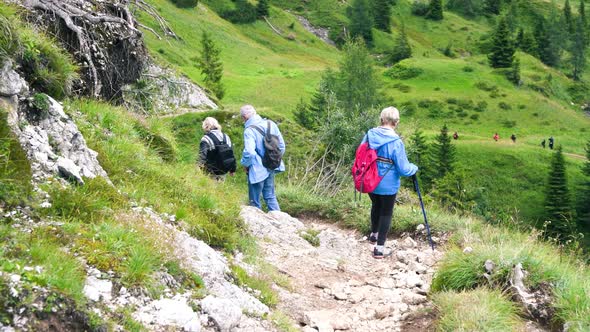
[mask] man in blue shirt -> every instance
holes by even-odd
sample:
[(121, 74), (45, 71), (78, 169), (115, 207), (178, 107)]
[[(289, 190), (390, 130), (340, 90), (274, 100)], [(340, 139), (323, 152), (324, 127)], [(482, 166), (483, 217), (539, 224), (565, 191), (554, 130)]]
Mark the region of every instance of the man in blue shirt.
[(270, 134), (278, 136), (279, 140), (279, 149), (283, 155), (285, 151), (285, 143), (277, 125), (273, 122), (259, 116), (253, 106), (249, 105), (245, 105), (240, 110), (241, 118), (245, 122), (244, 139), (244, 149), (241, 161), (248, 175), (249, 200), (250, 205), (261, 209), (260, 197), (261, 193), (270, 212), (271, 211), (281, 211), (275, 194), (274, 177), (275, 173), (281, 172), (285, 171), (285, 166), (282, 161), (278, 168), (271, 170), (263, 166), (262, 161), (265, 151), (263, 135), (254, 127), (257, 127), (266, 133), (267, 127), (267, 121), (270, 121)]

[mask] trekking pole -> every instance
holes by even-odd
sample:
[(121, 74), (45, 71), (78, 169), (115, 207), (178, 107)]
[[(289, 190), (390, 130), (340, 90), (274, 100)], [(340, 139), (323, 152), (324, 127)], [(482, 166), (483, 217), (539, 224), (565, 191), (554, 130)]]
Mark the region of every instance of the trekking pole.
[(415, 189), (418, 195), (421, 207), (423, 213), (425, 226), (427, 231), (428, 238), (432, 249), (434, 252), (434, 244), (432, 240), (431, 234), (430, 227), (428, 223), (424, 205), (420, 190), (419, 188), (418, 181), (416, 174), (415, 173), (412, 177)]

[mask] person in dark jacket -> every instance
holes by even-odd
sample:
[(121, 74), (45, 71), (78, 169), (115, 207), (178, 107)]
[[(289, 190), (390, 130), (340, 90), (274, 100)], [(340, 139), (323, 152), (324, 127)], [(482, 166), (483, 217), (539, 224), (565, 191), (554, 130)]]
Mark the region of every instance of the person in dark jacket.
[(550, 149), (553, 149), (554, 145), (554, 138), (551, 136), (548, 140), (548, 145)]
[(215, 118), (211, 117), (207, 117), (202, 124), (202, 128), (205, 134), (201, 139), (200, 144), (199, 158), (198, 162), (199, 166), (203, 168), (207, 173), (212, 175), (216, 180), (223, 180), (225, 177), (225, 175), (215, 175), (210, 161), (210, 159), (208, 163), (208, 155), (216, 148), (214, 140), (209, 135), (213, 135), (221, 142), (225, 141), (231, 147), (232, 145), (231, 140), (228, 135), (221, 132), (222, 127)]
[(546, 141), (544, 138), (542, 142), (541, 141), (541, 145), (544, 149), (546, 146)]
[(383, 258), (392, 255), (392, 250), (385, 247), (385, 243), (391, 224), (393, 211), (396, 195), (400, 186), (400, 176), (412, 176), (417, 172), (418, 167), (408, 161), (404, 145), (400, 137), (395, 131), (400, 119), (399, 111), (393, 107), (387, 107), (381, 113), (380, 118), (381, 126), (369, 130), (362, 143), (368, 141), (370, 148), (375, 149), (380, 160), (378, 164), (379, 175), (384, 177), (374, 191), (368, 195), (372, 201), (371, 214), (371, 233), (368, 239), (373, 243), (377, 242), (373, 251), (373, 257), (377, 259)]
[(515, 142), (516, 144), (516, 135), (514, 134), (513, 133), (510, 137), (514, 144)]

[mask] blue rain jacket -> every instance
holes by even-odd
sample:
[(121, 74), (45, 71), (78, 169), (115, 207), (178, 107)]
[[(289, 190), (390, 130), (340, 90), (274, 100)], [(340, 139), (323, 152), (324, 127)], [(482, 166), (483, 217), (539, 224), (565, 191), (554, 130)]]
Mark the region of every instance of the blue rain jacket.
[[(265, 133), (267, 129), (267, 120), (260, 117), (260, 115), (256, 114), (246, 121), (244, 133), (244, 149), (241, 160), (242, 165), (249, 168), (248, 175), (248, 181), (252, 184), (258, 183), (264, 181), (269, 175), (271, 171), (277, 172), (281, 172), (285, 171), (285, 166), (283, 161), (281, 161), (281, 165), (275, 170), (269, 170), (262, 165), (262, 157), (265, 151), (263, 140), (263, 136), (256, 129), (248, 127), (255, 126), (261, 127)], [(271, 122), (271, 134), (279, 136), (279, 148), (283, 154), (285, 153), (286, 145), (277, 125), (273, 122)]]
[(380, 176), (386, 175), (377, 187), (373, 193), (380, 195), (391, 195), (396, 194), (400, 186), (400, 176), (412, 176), (418, 171), (418, 167), (408, 161), (404, 145), (400, 137), (392, 129), (381, 127), (370, 129), (363, 139), (362, 144), (368, 140), (370, 148), (377, 150), (377, 156), (393, 160), (394, 166), (388, 163), (377, 161)]

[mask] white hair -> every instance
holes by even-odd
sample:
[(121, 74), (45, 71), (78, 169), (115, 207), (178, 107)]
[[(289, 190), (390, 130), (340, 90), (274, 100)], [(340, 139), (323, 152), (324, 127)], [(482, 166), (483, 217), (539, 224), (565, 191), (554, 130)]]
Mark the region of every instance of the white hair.
[(397, 108), (393, 107), (387, 107), (381, 111), (380, 118), (381, 124), (384, 125), (386, 124), (395, 125), (399, 122), (400, 118), (399, 110)]
[(240, 113), (243, 118), (248, 119), (253, 115), (257, 114), (255, 108), (251, 105), (245, 105), (240, 108)]
[(209, 132), (212, 130), (216, 129), (221, 130), (222, 128), (221, 126), (215, 118), (211, 117), (206, 117), (202, 124), (202, 128), (205, 132)]

